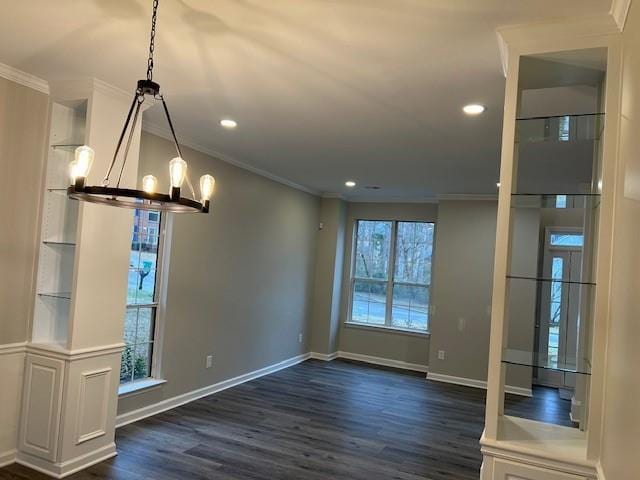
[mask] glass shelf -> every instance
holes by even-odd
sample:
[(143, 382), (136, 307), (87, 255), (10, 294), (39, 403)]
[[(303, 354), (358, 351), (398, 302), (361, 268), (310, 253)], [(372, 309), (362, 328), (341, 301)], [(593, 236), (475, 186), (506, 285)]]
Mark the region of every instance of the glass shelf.
[(598, 140), (602, 135), (604, 124), (604, 113), (589, 113), (587, 114), (565, 115), (520, 118), (516, 118), (516, 143), (531, 143), (552, 142), (563, 144), (577, 142)]
[(76, 242), (67, 241), (47, 240), (43, 240), (44, 245), (48, 245), (57, 246), (55, 245), (64, 246), (76, 246)]
[(534, 352), (512, 349), (504, 349), (502, 356), (502, 363), (514, 365), (526, 366), (536, 368), (585, 375), (591, 375), (591, 364), (586, 358), (579, 362), (575, 359), (562, 359), (552, 360), (550, 356), (545, 353)]
[(54, 144), (50, 145), (51, 148), (55, 150), (62, 150), (69, 151), (73, 152), (77, 148), (83, 145), (84, 144), (73, 144), (70, 143), (66, 144)]
[(574, 281), (572, 280), (557, 279), (540, 277), (535, 277), (512, 275), (506, 275), (506, 278), (510, 279), (521, 280), (528, 280), (534, 282), (553, 282), (565, 284), (569, 284), (591, 286), (597, 285), (593, 282)]
[(574, 208), (581, 209), (598, 207), (600, 203), (601, 194), (597, 193), (511, 193), (511, 208), (538, 208), (561, 209), (570, 209)]
[(71, 298), (71, 293), (69, 292), (53, 292), (49, 293), (38, 293), (38, 296), (52, 298), (70, 300)]

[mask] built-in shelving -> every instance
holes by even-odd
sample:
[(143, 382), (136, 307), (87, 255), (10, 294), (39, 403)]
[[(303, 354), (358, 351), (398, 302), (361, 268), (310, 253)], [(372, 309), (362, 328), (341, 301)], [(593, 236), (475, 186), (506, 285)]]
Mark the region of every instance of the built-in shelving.
[(37, 294), (39, 295), (37, 296), (44, 297), (53, 298), (66, 300), (70, 300), (71, 298), (71, 293), (69, 292), (42, 292)]
[(74, 246), (77, 244), (74, 242), (68, 241), (48, 240), (43, 240), (43, 244), (51, 246)]
[(571, 280), (559, 278), (533, 277), (514, 275), (508, 274), (507, 278), (511, 280), (526, 280), (534, 282), (552, 282), (556, 283), (572, 285), (577, 285), (593, 286), (597, 285), (593, 282), (588, 282)]
[(75, 149), (83, 145), (79, 143), (72, 143), (70, 144), (54, 144), (50, 145), (51, 148), (55, 150), (66, 150), (71, 152), (75, 152)]
[(518, 365), (562, 372), (582, 374), (583, 375), (591, 375), (591, 365), (589, 359), (584, 358), (579, 361), (575, 359), (561, 358), (555, 358), (545, 353), (507, 348), (503, 350), (502, 362), (508, 364)]
[(67, 197), (66, 192), (69, 181), (68, 164), (74, 157), (74, 150), (83, 143), (86, 118), (86, 102), (58, 103), (54, 102), (51, 107), (50, 146), (48, 150), (41, 231), (41, 246), (38, 261), (37, 293), (35, 301), (34, 316), (33, 341), (46, 345), (66, 345), (71, 311), (72, 297), (71, 293), (73, 280), (76, 251), (76, 233), (78, 222), (78, 204)]
[(516, 119), (516, 143), (536, 143), (551, 142), (565, 145), (576, 142), (599, 140), (602, 134), (604, 125), (604, 113), (589, 113), (585, 114), (577, 114), (542, 116), (524, 117)]

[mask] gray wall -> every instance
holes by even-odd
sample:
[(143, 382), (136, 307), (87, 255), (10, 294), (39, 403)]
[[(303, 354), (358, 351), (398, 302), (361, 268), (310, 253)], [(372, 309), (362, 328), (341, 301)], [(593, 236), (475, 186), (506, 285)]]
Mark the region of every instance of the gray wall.
[(340, 318), (340, 300), (342, 284), (342, 269), (345, 247), (346, 203), (339, 199), (321, 198), (320, 218), (323, 228), (319, 231), (316, 258), (313, 310), (311, 330), (311, 350), (318, 353), (329, 354), (337, 351), (338, 334)]
[[(416, 203), (412, 204), (396, 203), (349, 203), (347, 211), (347, 222), (343, 271), (339, 342), (338, 349), (342, 351), (379, 357), (427, 366), (429, 355), (429, 337), (425, 335), (420, 335), (409, 333), (387, 331), (378, 329), (345, 325), (349, 307), (348, 303), (350, 283), (351, 254), (354, 223), (358, 219), (395, 220), (407, 220), (437, 222), (439, 218), (438, 206), (434, 203)], [(434, 254), (437, 259), (437, 245), (436, 245)], [(436, 233), (439, 228), (436, 222)]]
[[(438, 222), (436, 228), (436, 238), (432, 305), (435, 309), (431, 322), (431, 338), (429, 358), (429, 372), (446, 375), (486, 380), (487, 372), (490, 325), (490, 309), (492, 293), (492, 281), (496, 227), (497, 201), (441, 201), (438, 208)], [(445, 360), (438, 360), (438, 350), (445, 350)]]
[[(118, 411), (122, 413), (261, 368), (309, 351), (309, 328), (319, 209), (318, 198), (251, 173), (185, 147), (183, 151), (194, 183), (205, 172), (211, 172), (217, 179), (211, 214), (207, 215), (178, 215), (174, 217), (168, 275), (164, 341), (162, 352), (162, 376), (168, 381), (162, 387), (120, 400)], [(158, 176), (160, 185), (168, 185), (167, 162), (175, 155), (171, 142), (144, 132), (141, 143), (139, 177), (152, 172)], [(213, 353), (214, 368), (205, 369), (205, 356)], [(298, 342), (298, 333), (304, 334), (303, 343)]]
[(0, 277), (0, 344), (8, 344), (27, 340), (34, 298), (35, 281), (34, 272), (38, 241), (38, 215), (44, 171), (44, 156), (47, 133), (46, 128), (48, 112), (48, 95), (0, 77), (0, 199), (0, 271), (12, 273)]

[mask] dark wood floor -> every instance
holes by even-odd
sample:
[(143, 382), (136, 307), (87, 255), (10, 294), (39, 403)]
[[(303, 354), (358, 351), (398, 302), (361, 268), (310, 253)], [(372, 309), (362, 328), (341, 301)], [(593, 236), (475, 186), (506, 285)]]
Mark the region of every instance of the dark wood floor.
[[(423, 374), (376, 367), (340, 360), (325, 362), (312, 360), (116, 430), (119, 456), (67, 478), (71, 479), (166, 480), (200, 479), (245, 480), (307, 479), (312, 480), (444, 479), (469, 480), (478, 478), (481, 459), (478, 442), (483, 428), (484, 392), (478, 389), (426, 381)], [(540, 389), (532, 399), (510, 397), (507, 402), (509, 410), (526, 417), (564, 422), (568, 414), (568, 402), (559, 400), (554, 390)], [(49, 478), (18, 465), (0, 469), (0, 479), (44, 479)]]

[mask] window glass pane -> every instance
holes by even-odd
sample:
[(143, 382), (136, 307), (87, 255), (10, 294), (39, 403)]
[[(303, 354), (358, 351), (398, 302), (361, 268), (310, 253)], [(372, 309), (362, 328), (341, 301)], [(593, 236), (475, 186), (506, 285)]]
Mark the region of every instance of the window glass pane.
[(550, 243), (554, 246), (572, 246), (579, 247), (583, 246), (583, 234), (551, 234)]
[(120, 381), (124, 383), (149, 377), (151, 373), (156, 307), (135, 307), (135, 305), (155, 303), (158, 266), (158, 250), (160, 242), (161, 226), (161, 212), (152, 212), (141, 210), (135, 210), (129, 265), (128, 280), (127, 302), (128, 306), (125, 319), (124, 338), (125, 348), (122, 354)]
[(151, 363), (151, 343), (142, 344), (136, 345), (134, 349), (133, 372), (133, 377), (135, 381), (150, 376)]
[(434, 223), (412, 222), (398, 222), (397, 226), (395, 275), (394, 281), (399, 282), (429, 285), (431, 280), (431, 262), (433, 243), (433, 235)]
[(138, 308), (138, 316), (135, 343), (143, 343), (153, 341), (155, 311), (155, 308), (153, 307)]
[(352, 311), (351, 318), (353, 322), (385, 325), (386, 307), (386, 295), (387, 287), (386, 283), (355, 280), (354, 285)]
[(126, 312), (125, 318), (124, 331), (124, 343), (128, 345), (136, 343), (137, 326), (138, 314), (138, 309), (132, 308), (134, 309), (129, 308)]
[(129, 305), (150, 303), (154, 302), (156, 270), (148, 270), (144, 268), (138, 269), (133, 269), (129, 271), (128, 286), (128, 291), (127, 302)]
[(359, 278), (387, 279), (389, 270), (389, 257), (391, 241), (392, 222), (384, 221), (367, 221), (361, 220), (357, 222), (357, 233), (355, 255), (355, 276)]
[(125, 383), (129, 382), (133, 380), (133, 345), (126, 345), (123, 351), (121, 356), (120, 379), (120, 383)]
[(556, 202), (555, 207), (558, 208), (567, 208), (567, 195), (557, 195), (556, 198)]
[(393, 299), (391, 324), (396, 327), (405, 329), (426, 330), (428, 323), (429, 287), (418, 286), (400, 285), (395, 284), (393, 288)]

